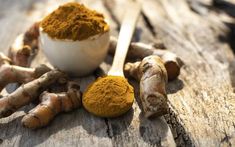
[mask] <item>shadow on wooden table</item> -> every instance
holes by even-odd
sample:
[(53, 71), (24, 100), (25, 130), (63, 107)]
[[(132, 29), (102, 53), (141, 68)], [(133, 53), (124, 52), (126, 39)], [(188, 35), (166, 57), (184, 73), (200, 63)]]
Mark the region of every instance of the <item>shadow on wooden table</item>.
[(167, 94), (172, 94), (177, 92), (182, 89), (183, 89), (184, 85), (183, 81), (180, 79), (178, 78), (172, 81), (168, 82), (166, 88)]
[[(213, 6), (216, 8), (211, 10), (217, 10), (225, 12), (227, 14), (235, 19), (235, 4), (228, 1), (220, 0), (213, 0)], [(235, 22), (224, 22), (224, 24), (228, 27), (228, 31), (225, 36), (218, 36), (219, 40), (222, 42), (227, 42), (229, 44), (233, 51), (234, 54), (235, 52)], [(235, 59), (232, 59), (229, 63), (229, 69), (231, 84), (235, 93)]]
[[(105, 122), (107, 128), (106, 129), (106, 133), (105, 135), (94, 133), (94, 132), (89, 125), (85, 124), (82, 124), (83, 128), (90, 134), (95, 135), (99, 137), (107, 137), (112, 138), (117, 136), (121, 134), (125, 131), (127, 131), (127, 130), (130, 125), (132, 120), (133, 120), (134, 112), (133, 108), (130, 110), (125, 114), (119, 117), (113, 118), (102, 118)], [(92, 115), (91, 113), (90, 115)]]
[[(36, 130), (32, 130), (25, 128), (21, 125), (21, 120), (24, 114), (23, 111), (17, 112), (10, 116), (6, 122), (0, 123), (0, 128), (1, 132), (0, 135), (0, 139), (2, 143), (14, 140), (18, 146), (35, 146), (43, 143), (44, 144), (57, 143), (62, 145), (71, 142), (78, 142), (85, 138), (92, 140), (93, 137), (109, 137), (106, 132), (106, 125), (103, 119), (93, 116), (81, 108), (72, 112), (60, 114), (47, 126)], [(88, 138), (87, 134), (93, 134)]]
[(145, 118), (143, 114), (144, 113), (140, 113), (139, 118), (140, 121), (139, 132), (144, 141), (151, 145), (156, 146), (161, 146), (163, 141), (165, 140), (169, 140), (166, 138), (170, 138), (168, 136), (170, 131), (168, 126), (165, 120), (161, 117), (150, 119)]
[[(235, 22), (233, 23), (225, 23), (228, 27), (229, 28), (229, 32), (227, 34), (225, 41), (227, 41), (232, 49), (234, 54), (235, 54)], [(235, 60), (234, 58), (230, 60), (229, 63), (229, 71), (231, 84), (233, 88), (233, 92), (235, 92)], [(233, 13), (234, 15), (234, 19), (235, 17), (235, 5), (233, 6), (234, 10)]]
[(229, 15), (233, 17), (235, 17), (235, 4), (228, 1), (222, 0), (213, 0), (213, 6), (214, 6), (220, 10), (222, 10)]
[[(137, 103), (141, 110), (141, 112), (139, 115), (140, 124), (139, 128), (139, 132), (144, 141), (151, 145), (162, 146), (162, 143), (164, 139), (168, 137), (169, 125), (175, 141), (177, 145), (180, 145), (193, 146), (193, 142), (192, 140), (183, 126), (181, 121), (176, 118), (177, 114), (175, 114), (173, 110), (169, 109), (169, 114), (168, 114), (164, 116), (165, 120), (161, 117), (156, 118), (152, 119), (146, 119), (143, 114), (143, 110), (141, 102), (139, 96), (139, 85), (136, 81), (132, 80), (130, 82), (136, 90), (135, 92), (136, 98)], [(168, 81), (166, 88), (167, 94), (172, 94), (176, 93), (180, 90), (183, 89), (184, 85), (183, 81), (178, 78), (174, 80), (169, 82)]]
[[(1, 141), (0, 146), (1, 144), (4, 140), (12, 138), (15, 136), (19, 135), (20, 132), (19, 132), (15, 130), (14, 131), (13, 129), (14, 133), (10, 133), (12, 132), (12, 129), (9, 129), (7, 128), (15, 128), (16, 130), (17, 126), (16, 124), (19, 124), (20, 126), (21, 120), (23, 117), (23, 115), (21, 114), (16, 116), (15, 115), (11, 116), (9, 117), (11, 117), (10, 121), (4, 122), (5, 123), (0, 123), (0, 128), (1, 132), (0, 136), (0, 140), (2, 140), (2, 142)], [(7, 131), (6, 131), (7, 129), (9, 130)]]
[[(166, 122), (163, 118), (164, 117), (160, 117), (149, 119), (146, 118), (143, 113), (143, 109), (142, 104), (139, 97), (139, 85), (136, 81), (132, 80), (130, 80), (131, 85), (134, 87), (135, 91), (135, 95), (137, 104), (141, 111), (141, 113), (139, 113), (139, 117), (138, 117), (140, 122), (139, 127), (139, 133), (143, 140), (149, 144), (155, 146), (162, 146), (165, 139), (166, 140), (170, 141), (169, 140), (170, 137), (168, 136), (170, 131), (168, 126)], [(175, 89), (171, 91), (173, 92), (177, 92), (177, 90)], [(168, 143), (167, 141), (167, 147), (169, 144)], [(179, 79), (178, 83), (180, 81)], [(182, 87), (179, 88), (182, 89)], [(166, 139), (167, 138), (169, 139)]]
[(50, 141), (53, 142), (60, 142), (64, 143), (66, 142), (66, 138), (70, 141), (69, 136), (75, 132), (76, 134), (76, 131), (72, 131), (73, 129), (77, 130), (74, 128), (81, 126), (81, 123), (83, 123), (82, 119), (85, 112), (82, 111), (84, 110), (79, 109), (72, 112), (66, 113), (64, 113), (59, 115), (47, 126), (46, 127), (35, 130), (31, 130), (26, 128), (22, 128), (22, 131), (20, 131), (22, 134), (20, 139), (19, 146), (35, 146), (40, 144), (44, 142), (50, 138)]

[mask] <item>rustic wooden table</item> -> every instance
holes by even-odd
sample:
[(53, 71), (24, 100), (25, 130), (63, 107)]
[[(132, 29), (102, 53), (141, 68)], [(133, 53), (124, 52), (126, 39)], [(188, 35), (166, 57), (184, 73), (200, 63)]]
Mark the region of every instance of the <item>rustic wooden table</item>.
[[(142, 5), (142, 11), (133, 40), (150, 43), (162, 40), (167, 48), (180, 56), (186, 65), (182, 67), (181, 73), (178, 79), (169, 83), (167, 86), (170, 110), (170, 114), (164, 117), (158, 118), (151, 120), (145, 119), (142, 115), (138, 101), (138, 87), (136, 82), (131, 83), (135, 85), (136, 91), (136, 100), (131, 111), (121, 117), (113, 119), (105, 119), (96, 117), (88, 113), (82, 108), (70, 113), (60, 115), (47, 127), (33, 131), (22, 127), (20, 122), (23, 116), (32, 106), (27, 106), (11, 116), (0, 120), (0, 146), (93, 146), (176, 146), (235, 146), (235, 99), (233, 87), (235, 86), (235, 59), (232, 51), (233, 44), (235, 40), (235, 24), (234, 20), (235, 12), (235, 1), (231, 0), (222, 5), (221, 4), (216, 8), (211, 6), (210, 0), (203, 1), (197, 0), (138, 0)], [(1, 41), (0, 50), (6, 53), (8, 48), (18, 34), (24, 32), (34, 21), (39, 19), (55, 8), (60, 4), (66, 2), (66, 0), (0, 0), (0, 35)], [(127, 0), (82, 0), (83, 3), (104, 13), (111, 26), (112, 35), (117, 36)], [(89, 83), (95, 79), (94, 75), (89, 76), (78, 80), (83, 90)], [(40, 53), (33, 62), (32, 66), (47, 62), (42, 53)], [(107, 62), (102, 64), (102, 68), (106, 71), (109, 70), (111, 58), (107, 56)]]

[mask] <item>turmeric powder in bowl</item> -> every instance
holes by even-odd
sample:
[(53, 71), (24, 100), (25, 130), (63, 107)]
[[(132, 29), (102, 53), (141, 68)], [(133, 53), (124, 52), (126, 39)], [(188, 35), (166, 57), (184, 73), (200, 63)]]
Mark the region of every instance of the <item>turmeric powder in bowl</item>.
[(47, 33), (50, 37), (58, 39), (79, 40), (83, 40), (95, 35), (100, 34), (101, 34), (108, 31), (109, 30), (109, 26), (108, 25), (105, 21), (103, 14), (100, 13), (94, 10), (91, 10), (86, 7), (82, 4), (80, 4), (76, 2), (71, 2), (63, 5), (54, 11), (49, 15), (43, 19), (41, 23), (41, 27), (43, 28), (43, 31)]
[(116, 117), (121, 115), (127, 112), (132, 106), (134, 99), (134, 92), (133, 88), (124, 77), (118, 76), (107, 76), (105, 77), (99, 78), (87, 88), (83, 95), (83, 99), (82, 100), (83, 105), (87, 111), (97, 116), (104, 117)]
[(41, 21), (39, 30), (40, 34), (39, 42), (40, 46), (48, 60), (53, 66), (73, 76), (85, 76), (91, 73), (103, 62), (105, 57), (106, 57), (109, 45), (109, 31), (110, 33), (109, 27), (105, 20), (104, 16), (100, 13), (94, 10), (92, 10), (82, 4), (75, 2), (71, 2), (60, 6)]

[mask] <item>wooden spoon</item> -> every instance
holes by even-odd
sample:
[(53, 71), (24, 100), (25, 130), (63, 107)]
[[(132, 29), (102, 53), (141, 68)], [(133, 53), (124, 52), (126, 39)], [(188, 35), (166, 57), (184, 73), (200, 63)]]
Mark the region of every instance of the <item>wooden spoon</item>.
[(108, 75), (116, 76), (120, 76), (124, 77), (123, 67), (127, 53), (135, 28), (137, 20), (138, 17), (141, 9), (140, 4), (132, 2), (130, 5), (128, 12), (126, 13), (123, 21), (121, 27), (119, 35), (116, 49), (114, 58), (113, 63), (110, 70), (109, 69)]
[(127, 53), (132, 36), (134, 31), (137, 19), (140, 12), (140, 5), (132, 2), (125, 16), (121, 27), (114, 59), (112, 66), (106, 77), (99, 78), (87, 88), (83, 95), (83, 100), (82, 98), (84, 108), (91, 113), (97, 116), (104, 117), (116, 117), (121, 115), (127, 112), (132, 106), (134, 99), (134, 93), (133, 88), (124, 77), (123, 69), (124, 63)]

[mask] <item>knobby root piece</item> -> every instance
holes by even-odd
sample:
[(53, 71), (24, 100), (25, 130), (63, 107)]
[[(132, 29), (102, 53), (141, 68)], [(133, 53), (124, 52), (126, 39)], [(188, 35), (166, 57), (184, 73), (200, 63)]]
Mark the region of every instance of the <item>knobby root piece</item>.
[(16, 111), (16, 110), (25, 105), (28, 104), (36, 99), (40, 93), (41, 92), (50, 85), (57, 81), (60, 77), (61, 78), (65, 76), (62, 72), (55, 70), (53, 70), (46, 73), (37, 79), (34, 80), (26, 84), (21, 86), (12, 93), (0, 99), (0, 118), (6, 117), (10, 115)]
[(33, 50), (34, 51), (38, 49), (38, 44), (39, 32), (39, 28), (40, 22), (36, 22), (24, 33), (24, 37), (23, 39), (24, 45), (29, 45)]
[(68, 88), (67, 92), (55, 93), (43, 92), (40, 97), (40, 99), (41, 103), (33, 109), (26, 115), (22, 118), (22, 123), (25, 127), (33, 129), (39, 128), (47, 125), (51, 122), (56, 115), (62, 112), (68, 112), (81, 106), (81, 94), (79, 85), (73, 82), (69, 82), (68, 84)]
[(141, 62), (129, 63), (126, 64), (124, 69), (125, 71), (128, 75), (133, 77), (139, 81), (140, 81), (140, 97), (142, 104), (144, 113), (147, 118), (156, 116), (160, 116), (166, 114), (168, 109), (166, 90), (165, 87), (166, 87), (167, 79), (167, 72), (164, 66), (164, 64), (161, 58), (155, 55), (150, 55), (152, 56), (145, 57)]
[(31, 53), (32, 52), (32, 48), (28, 45), (24, 45), (23, 41), (24, 37), (24, 36), (25, 35), (21, 34), (18, 36), (17, 37), (14, 42), (11, 46), (8, 51), (8, 55), (10, 59), (12, 59), (13, 64), (16, 65), (25, 67), (29, 66)]
[(15, 82), (20, 83), (26, 83), (35, 79), (39, 77), (45, 73), (51, 70), (50, 68), (45, 65), (41, 65), (35, 68), (28, 68), (19, 66), (11, 65), (12, 61), (6, 56), (2, 53), (0, 51), (0, 92), (7, 84)]
[[(145, 57), (152, 55), (156, 55), (160, 57), (163, 61), (168, 74), (168, 78), (169, 80), (173, 80), (177, 78), (180, 73), (180, 69), (183, 64), (182, 60), (175, 54), (171, 52), (166, 50), (157, 49), (153, 46), (155, 45), (148, 45), (143, 43), (137, 42), (139, 43), (131, 43), (128, 51), (127, 58), (130, 59), (141, 59), (141, 60)], [(117, 43), (117, 39), (115, 37), (111, 37), (110, 42), (109, 53), (113, 55), (115, 52), (116, 47)]]
[(39, 27), (39, 22), (37, 22), (34, 24), (23, 34), (18, 35), (14, 42), (9, 49), (8, 54), (9, 58), (12, 59), (13, 64), (16, 65), (25, 67), (29, 66), (30, 62), (37, 52), (38, 48)]

